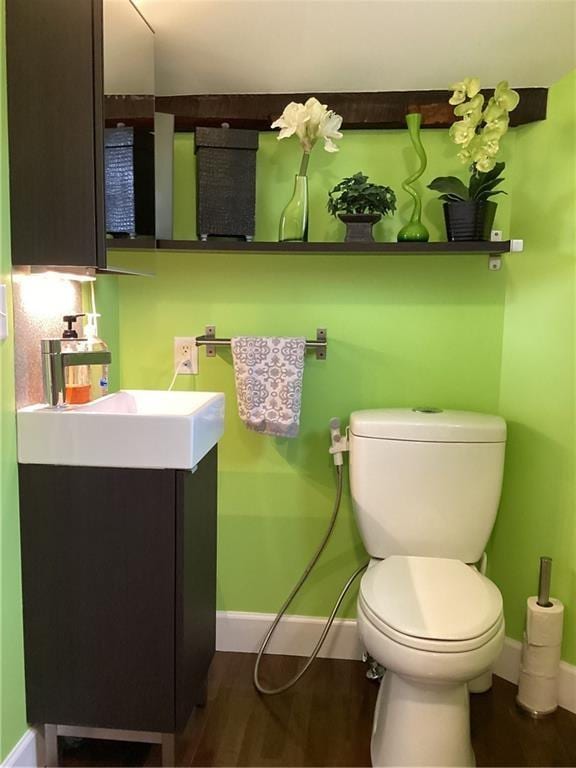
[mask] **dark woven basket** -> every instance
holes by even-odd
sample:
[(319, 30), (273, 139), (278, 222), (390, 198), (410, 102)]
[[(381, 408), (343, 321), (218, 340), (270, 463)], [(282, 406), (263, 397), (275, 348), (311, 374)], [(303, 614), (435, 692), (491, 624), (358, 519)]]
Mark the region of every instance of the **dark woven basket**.
[(497, 205), (494, 201), (463, 201), (461, 202), (445, 202), (443, 206), (447, 237), (448, 241), (490, 241)]
[(116, 237), (141, 236), (155, 236), (155, 184), (154, 161), (154, 137), (150, 131), (129, 127), (105, 128), (105, 192), (106, 232)]
[(196, 129), (195, 137), (197, 160), (197, 238), (204, 239), (211, 237), (229, 237), (250, 240), (254, 238), (255, 226), (256, 154), (258, 147), (258, 131), (223, 128), (200, 128)]

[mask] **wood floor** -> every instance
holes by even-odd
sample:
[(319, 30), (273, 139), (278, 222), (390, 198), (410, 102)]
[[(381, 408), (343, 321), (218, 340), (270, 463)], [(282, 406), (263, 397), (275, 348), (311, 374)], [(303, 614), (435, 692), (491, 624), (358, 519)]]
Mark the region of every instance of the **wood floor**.
[[(369, 745), (373, 710), (378, 685), (365, 679), (365, 665), (359, 662), (321, 659), (316, 661), (309, 672), (295, 688), (280, 696), (260, 697), (251, 685), (254, 655), (218, 652), (213, 662), (209, 682), (207, 707), (196, 711), (177, 746), (177, 764), (181, 766), (370, 766)], [(496, 677), (492, 692), (472, 697), (472, 735), (478, 766), (576, 766), (576, 715), (560, 710), (543, 720), (534, 720), (517, 711), (514, 699), (516, 687)], [(155, 766), (160, 764), (159, 747), (84, 739), (80, 744), (65, 747), (62, 766)], [(295, 657), (272, 656), (266, 659), (263, 668), (267, 685), (281, 684), (303, 661)]]

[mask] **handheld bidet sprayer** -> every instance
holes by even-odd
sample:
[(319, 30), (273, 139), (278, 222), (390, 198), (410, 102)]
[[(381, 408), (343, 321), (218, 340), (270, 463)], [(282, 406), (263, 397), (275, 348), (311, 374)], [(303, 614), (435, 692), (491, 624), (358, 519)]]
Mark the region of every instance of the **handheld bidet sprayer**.
[(336, 493), (331, 516), (326, 530), (320, 543), (302, 574), (281, 607), (269, 628), (262, 642), (258, 651), (253, 673), (253, 682), (255, 687), (261, 694), (270, 695), (280, 694), (289, 689), (300, 680), (310, 667), (323, 645), (336, 616), (338, 610), (347, 592), (356, 579), (367, 568), (368, 563), (359, 566), (349, 578), (340, 593), (325, 623), (321, 634), (313, 650), (300, 670), (289, 680), (284, 684), (275, 688), (267, 688), (260, 682), (259, 673), (260, 663), (268, 645), (278, 625), (309, 576), (311, 572), (327, 545), (335, 526), (341, 503), (343, 486), (343, 453), (349, 450), (349, 444), (347, 430), (343, 436), (341, 432), (341, 423), (339, 418), (332, 418), (329, 423), (331, 439), (329, 451), (333, 458), (336, 469)]
[(335, 466), (340, 467), (343, 465), (343, 453), (349, 450), (349, 443), (347, 435), (348, 434), (342, 435), (341, 430), (341, 420), (337, 417), (335, 417), (330, 420), (331, 445), (329, 451), (332, 454)]

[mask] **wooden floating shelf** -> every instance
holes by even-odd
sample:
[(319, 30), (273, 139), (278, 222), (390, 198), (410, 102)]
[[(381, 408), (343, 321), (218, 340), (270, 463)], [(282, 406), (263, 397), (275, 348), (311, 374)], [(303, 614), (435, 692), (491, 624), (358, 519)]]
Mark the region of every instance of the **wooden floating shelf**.
[(194, 241), (182, 240), (158, 240), (157, 247), (161, 250), (183, 250), (213, 252), (235, 251), (248, 253), (255, 252), (316, 253), (372, 253), (376, 254), (383, 253), (417, 254), (464, 253), (501, 254), (511, 251), (511, 241), (485, 242), (429, 242), (425, 243), (407, 242), (369, 242), (365, 243), (331, 242), (252, 242), (225, 240)]
[[(512, 243), (518, 241), (456, 242), (445, 242), (441, 241), (421, 243), (411, 242), (370, 242), (366, 243), (330, 242), (295, 242), (257, 241), (249, 242), (223, 239), (219, 240), (214, 239), (209, 241), (187, 240), (157, 240), (155, 246), (157, 250), (179, 250), (209, 252), (226, 252), (230, 251), (248, 253), (261, 252), (270, 253), (274, 252), (295, 253), (353, 253), (446, 254), (459, 254), (472, 253), (492, 255), (499, 255), (512, 251)], [(117, 250), (149, 248), (151, 241), (147, 239), (146, 245), (137, 239), (129, 240), (108, 241), (108, 250)]]
[[(409, 242), (373, 242), (363, 243), (333, 242), (249, 242), (223, 239), (206, 241), (190, 240), (156, 240), (156, 250), (167, 251), (184, 251), (206, 253), (246, 253), (327, 254), (398, 254), (421, 255), (477, 254), (489, 256), (489, 269), (496, 270), (500, 269), (502, 255), (523, 250), (523, 240), (489, 241), (477, 242), (465, 241), (453, 242), (439, 241), (423, 243)], [(138, 249), (138, 240), (132, 241), (115, 241), (114, 246), (108, 241), (108, 250)]]
[[(449, 128), (454, 120), (453, 107), (447, 102), (453, 92), (441, 90), (420, 91), (318, 93), (314, 95), (344, 117), (343, 129), (406, 129), (405, 116), (407, 112), (418, 111), (422, 112), (422, 128)], [(272, 121), (281, 114), (286, 104), (291, 101), (304, 102), (310, 94), (292, 93), (288, 94), (226, 94), (159, 96), (155, 99), (155, 111), (175, 114), (175, 131), (192, 131), (199, 126), (219, 126), (225, 121), (230, 127), (270, 131)], [(547, 88), (517, 88), (520, 98), (519, 106), (510, 114), (511, 127), (546, 119)], [(128, 97), (115, 97), (115, 103), (107, 107), (107, 111), (116, 116), (124, 109), (131, 110), (130, 105), (123, 103)], [(487, 99), (492, 95), (492, 89), (481, 91)], [(141, 109), (139, 102), (133, 109)]]

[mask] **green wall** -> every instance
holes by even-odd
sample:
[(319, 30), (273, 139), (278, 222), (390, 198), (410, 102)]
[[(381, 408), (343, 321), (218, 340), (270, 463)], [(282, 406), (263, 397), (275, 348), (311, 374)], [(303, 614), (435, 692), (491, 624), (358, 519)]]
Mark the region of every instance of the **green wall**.
[[(206, 324), (216, 324), (219, 334), (314, 334), (316, 327), (327, 326), (329, 339), (328, 360), (306, 359), (301, 434), (297, 440), (275, 439), (248, 432), (237, 417), (231, 358), (226, 352), (211, 360), (201, 356), (199, 377), (179, 377), (178, 387), (223, 390), (227, 398), (226, 431), (221, 444), (218, 599), (219, 609), (275, 612), (310, 556), (327, 522), (334, 493), (333, 469), (328, 454), (328, 420), (337, 414), (345, 424), (352, 409), (427, 404), (492, 412), (498, 409), (505, 274), (488, 271), (487, 257), (270, 254), (205, 254), (161, 252), (154, 255), (122, 254), (121, 261), (156, 272), (156, 279), (120, 278), (120, 366), (122, 387), (166, 388), (172, 377), (172, 337), (200, 334)], [(311, 161), (311, 239), (342, 239), (342, 225), (331, 220), (324, 208), (327, 189), (343, 176), (361, 169), (400, 192), (401, 214), (383, 223), (381, 235), (392, 240), (410, 210), (399, 183), (416, 164), (405, 131), (386, 132), (347, 132), (338, 155), (329, 155), (318, 147)], [(333, 541), (293, 613), (324, 615), (352, 570), (365, 558), (347, 496)], [(274, 134), (261, 134), (258, 161), (258, 239), (275, 239), (279, 215), (288, 197), (300, 157), (295, 142), (278, 143)], [(194, 157), (192, 136), (177, 136), (175, 237), (194, 237)], [(460, 170), (445, 132), (427, 131), (423, 137), (430, 156), (429, 178), (449, 167)], [(424, 207), (436, 240), (441, 236), (441, 210), (430, 194)], [(507, 202), (501, 208), (500, 225), (507, 233)], [(354, 599), (352, 595), (343, 613), (351, 615)]]
[[(20, 574), (16, 450), (13, 343), (13, 326), (10, 320), (10, 338), (0, 342), (0, 550), (1, 566), (0, 585), (1, 591), (0, 678), (0, 761), (6, 756), (25, 731), (24, 691), (22, 647), (22, 616)], [(0, 0), (0, 283), (10, 284), (9, 203), (8, 188), (5, 74), (4, 25), (4, 1)]]
[(554, 559), (552, 592), (565, 603), (566, 615), (563, 657), (576, 664), (576, 628), (575, 367), (576, 153), (576, 72), (572, 73), (551, 89), (547, 121), (520, 128), (516, 133), (512, 219), (512, 231), (525, 240), (525, 252), (507, 257), (507, 286), (503, 335), (500, 411), (509, 423), (509, 439), (503, 498), (492, 543), (492, 575), (504, 593), (508, 634), (520, 639), (523, 628), (525, 597), (536, 592), (539, 555), (551, 555)]

